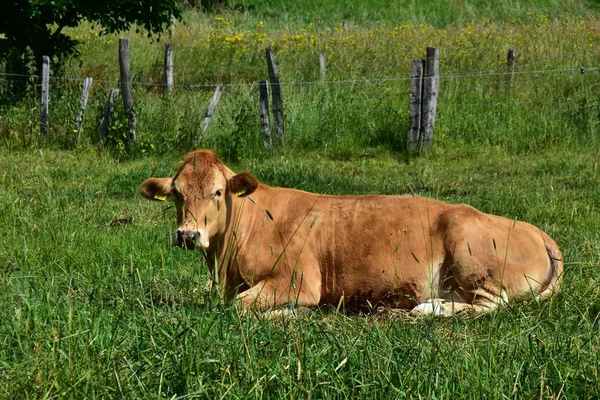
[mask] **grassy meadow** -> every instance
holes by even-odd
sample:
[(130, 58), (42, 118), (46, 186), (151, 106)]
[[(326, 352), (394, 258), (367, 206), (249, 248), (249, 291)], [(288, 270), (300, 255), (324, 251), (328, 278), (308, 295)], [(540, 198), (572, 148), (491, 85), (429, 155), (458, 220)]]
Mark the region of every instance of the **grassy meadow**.
[[(35, 78), (30, 81), (30, 96), (13, 100), (7, 76), (0, 76), (0, 297), (0, 398), (437, 398), (600, 398), (600, 180), (599, 176), (600, 26), (595, 1), (468, 1), (338, 2), (336, 6), (307, 0), (294, 2), (236, 0), (205, 14), (192, 9), (160, 41), (130, 32), (139, 143), (131, 148), (125, 142), (126, 119), (119, 100), (107, 140), (98, 149), (93, 145), (108, 90), (118, 84), (117, 35), (103, 35), (100, 27), (85, 23), (70, 32), (82, 40), (80, 61), (69, 61), (51, 82), (49, 140), (39, 144), (39, 105)], [(170, 246), (176, 211), (167, 204), (149, 203), (137, 194), (137, 186), (149, 176), (170, 176), (190, 146), (216, 83), (226, 86), (211, 125), (201, 138), (200, 147), (214, 149), (234, 171), (248, 170), (265, 183), (331, 194), (415, 194), (474, 205), (483, 211), (530, 222), (552, 235), (565, 255), (565, 277), (561, 292), (548, 300), (511, 304), (490, 314), (471, 318), (410, 318), (386, 309), (371, 315), (346, 315), (318, 310), (299, 319), (275, 320), (244, 316), (210, 292), (208, 271), (200, 252), (187, 252)], [(410, 59), (424, 57), (427, 45), (440, 48), (442, 76), (433, 149), (419, 157), (406, 152)], [(258, 116), (258, 81), (267, 78), (264, 47), (274, 47), (282, 79), (286, 117), (285, 146), (273, 152), (263, 149)], [(83, 76), (95, 77), (80, 144), (70, 148)], [(164, 41), (174, 45), (176, 89), (169, 97), (160, 92)], [(319, 84), (318, 53), (327, 55), (327, 81)], [(518, 52), (514, 74), (506, 68), (506, 52), (513, 47)]]

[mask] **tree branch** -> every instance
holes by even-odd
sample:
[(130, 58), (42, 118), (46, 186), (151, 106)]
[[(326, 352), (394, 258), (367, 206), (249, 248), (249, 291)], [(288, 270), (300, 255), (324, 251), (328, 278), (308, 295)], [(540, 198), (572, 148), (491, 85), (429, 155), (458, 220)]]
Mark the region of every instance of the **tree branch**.
[(49, 44), (53, 47), (53, 45), (63, 29), (71, 23), (73, 18), (76, 17), (76, 14), (72, 8), (69, 8), (62, 18), (58, 25), (57, 29), (53, 32), (49, 40)]

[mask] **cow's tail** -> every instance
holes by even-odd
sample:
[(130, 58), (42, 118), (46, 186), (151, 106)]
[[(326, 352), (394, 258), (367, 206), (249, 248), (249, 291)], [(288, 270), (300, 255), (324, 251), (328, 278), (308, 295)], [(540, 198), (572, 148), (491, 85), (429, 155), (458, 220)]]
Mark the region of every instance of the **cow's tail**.
[(564, 265), (562, 255), (560, 252), (556, 243), (549, 238), (546, 238), (545, 242), (545, 246), (549, 259), (549, 263), (547, 276), (540, 290), (539, 298), (546, 298), (557, 292), (559, 290), (563, 276), (563, 267)]

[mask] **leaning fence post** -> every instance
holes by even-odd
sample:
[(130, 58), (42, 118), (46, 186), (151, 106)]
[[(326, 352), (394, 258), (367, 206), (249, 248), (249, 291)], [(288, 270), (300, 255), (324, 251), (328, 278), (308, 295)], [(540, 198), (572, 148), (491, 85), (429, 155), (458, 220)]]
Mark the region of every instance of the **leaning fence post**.
[(120, 90), (116, 88), (111, 88), (109, 92), (107, 101), (105, 106), (100, 128), (98, 132), (97, 142), (96, 144), (102, 143), (107, 134), (109, 125), (110, 123), (110, 119), (114, 110), (114, 102)]
[(84, 114), (87, 104), (90, 92), (93, 79), (92, 77), (86, 77), (83, 83), (83, 88), (82, 95), (80, 103), (80, 108), (75, 122), (76, 124), (76, 133), (73, 139), (73, 144), (76, 145), (81, 135), (82, 128), (83, 124), (83, 119)]
[(418, 59), (414, 59), (412, 62), (411, 75), (411, 82), (409, 98), (409, 114), (410, 112), (409, 128), (407, 141), (410, 150), (417, 150), (419, 145), (421, 129), (422, 90), (423, 88), (423, 78), (424, 60)]
[(427, 53), (426, 72), (424, 77), (423, 88), (423, 105), (421, 122), (420, 147), (425, 148), (430, 147), (433, 140), (439, 90), (439, 50), (436, 48), (427, 47)]
[(49, 80), (50, 64), (50, 60), (48, 56), (43, 56), (42, 75), (41, 100), (40, 130), (41, 140), (44, 141), (46, 140), (48, 132), (49, 118)]
[(269, 116), (268, 109), (268, 91), (267, 82), (263, 80), (259, 82), (259, 102), (260, 124), (261, 129), (263, 136), (264, 147), (268, 149), (272, 147), (272, 140), (270, 130)]
[(205, 113), (205, 117), (201, 124), (201, 128), (199, 132), (194, 136), (192, 143), (192, 147), (195, 148), (198, 144), (199, 140), (202, 135), (207, 129), (210, 123), (213, 114), (215, 110), (220, 98), (223, 91), (223, 84), (218, 84), (213, 95)]
[(283, 98), (281, 86), (273, 49), (269, 47), (266, 50), (266, 54), (272, 98), (273, 116), (275, 127), (273, 141), (273, 145), (276, 147), (282, 144), (284, 133), (284, 113)]
[(171, 44), (165, 44), (164, 68), (164, 79), (165, 91), (170, 93), (173, 89), (174, 84), (173, 69), (173, 53), (172, 49)]
[(129, 124), (128, 133), (128, 143), (131, 144), (137, 141), (136, 124), (136, 116), (133, 107), (133, 103), (131, 87), (130, 72), (130, 63), (129, 42), (127, 38), (119, 38), (119, 52), (120, 74), (120, 83), (125, 113), (128, 115)]

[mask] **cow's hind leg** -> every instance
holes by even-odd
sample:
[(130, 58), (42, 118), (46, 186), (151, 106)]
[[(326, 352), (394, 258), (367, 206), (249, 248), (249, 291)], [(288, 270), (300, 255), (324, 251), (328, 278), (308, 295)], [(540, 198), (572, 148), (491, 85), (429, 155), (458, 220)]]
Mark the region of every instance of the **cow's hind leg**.
[(410, 315), (417, 317), (430, 315), (447, 317), (455, 315), (462, 315), (483, 314), (491, 311), (498, 307), (498, 303), (491, 303), (486, 305), (454, 302), (443, 299), (436, 298), (434, 299), (430, 299), (416, 306), (410, 311)]
[(495, 310), (499, 305), (507, 303), (507, 298), (504, 291), (500, 297), (482, 288), (479, 288), (469, 292), (470, 297), (472, 297), (472, 302), (467, 302), (463, 300), (457, 301), (453, 298), (435, 298), (427, 300), (416, 306), (411, 310), (410, 314), (414, 316), (423, 316), (427, 315), (444, 316), (452, 316), (458, 314), (483, 314)]

